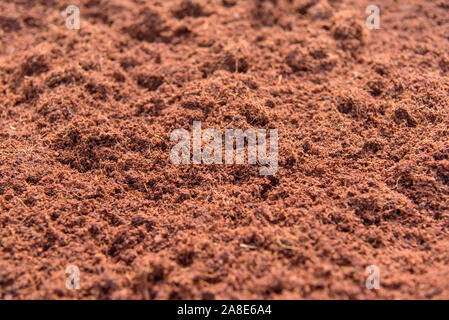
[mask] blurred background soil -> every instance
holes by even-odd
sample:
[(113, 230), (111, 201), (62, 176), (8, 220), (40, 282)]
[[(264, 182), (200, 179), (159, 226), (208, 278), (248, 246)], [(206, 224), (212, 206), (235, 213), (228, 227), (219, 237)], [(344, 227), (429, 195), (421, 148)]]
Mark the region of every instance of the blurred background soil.
[[(0, 1), (0, 298), (5, 299), (302, 299), (449, 298), (449, 142), (448, 138), (449, 110), (449, 1), (249, 0), (179, 0), (167, 1), (113, 0), (65, 1), (45, 0)], [(257, 165), (172, 165), (169, 160), (171, 131), (180, 127), (191, 131), (193, 120), (202, 120), (202, 128), (277, 128), (279, 132), (279, 171), (273, 176), (260, 176)], [(61, 13), (70, 4), (81, 6), (81, 30), (68, 30)], [(365, 8), (372, 3), (381, 7), (381, 30), (367, 30)], [(66, 290), (66, 266), (77, 265), (81, 272), (81, 290)], [(380, 290), (365, 289), (367, 265), (377, 265), (380, 270)]]

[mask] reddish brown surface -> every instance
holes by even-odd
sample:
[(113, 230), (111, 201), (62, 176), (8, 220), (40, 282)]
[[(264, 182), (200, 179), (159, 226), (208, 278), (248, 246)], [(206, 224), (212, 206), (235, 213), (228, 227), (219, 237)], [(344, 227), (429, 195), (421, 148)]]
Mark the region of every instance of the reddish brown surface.
[[(322, 298), (448, 298), (449, 149), (448, 134), (449, 114), (449, 1), (376, 1), (381, 9), (381, 30), (368, 31), (364, 26), (366, 6), (374, 1), (238, 0), (170, 1), (90, 0), (81, 5), (81, 30), (67, 30), (60, 12), (72, 2), (44, 0), (17, 0), (0, 2), (0, 298), (158, 298), (273, 299)], [(170, 132), (177, 127), (191, 130), (192, 120), (201, 120), (204, 128), (279, 128), (280, 167), (275, 177), (262, 177), (254, 165), (174, 166), (169, 162)], [(365, 289), (365, 266), (376, 264), (381, 270), (381, 290), (372, 291)], [(81, 269), (81, 291), (67, 291), (65, 267), (76, 264)]]

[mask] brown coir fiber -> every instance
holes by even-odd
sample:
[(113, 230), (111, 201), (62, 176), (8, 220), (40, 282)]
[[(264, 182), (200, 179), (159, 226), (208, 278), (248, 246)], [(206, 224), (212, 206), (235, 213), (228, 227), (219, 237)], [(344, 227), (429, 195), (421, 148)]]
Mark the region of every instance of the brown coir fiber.
[[(337, 0), (177, 0), (171, 1), (93, 0), (71, 3), (54, 0), (1, 1), (0, 7), (0, 298), (87, 299), (284, 299), (449, 298), (448, 228), (449, 216), (449, 81), (449, 3), (445, 0), (377, 1), (381, 11), (381, 29), (367, 30), (365, 9), (373, 1)], [(170, 134), (176, 127), (191, 130), (193, 120), (201, 120), (203, 128), (277, 128), (279, 132), (279, 171), (273, 176), (261, 176), (256, 165), (172, 165), (169, 160)], [(61, 13), (70, 3), (81, 6), (81, 30), (68, 30)], [(81, 290), (66, 290), (66, 266), (77, 265), (81, 273)], [(380, 270), (380, 290), (368, 290), (365, 286), (367, 265), (377, 265)]]

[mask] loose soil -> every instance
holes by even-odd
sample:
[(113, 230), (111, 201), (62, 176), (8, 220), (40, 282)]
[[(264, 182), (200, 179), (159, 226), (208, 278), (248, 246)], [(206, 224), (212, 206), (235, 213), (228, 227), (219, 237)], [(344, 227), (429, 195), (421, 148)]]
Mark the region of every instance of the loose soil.
[[(369, 30), (365, 27), (367, 0), (188, 0), (176, 1), (106, 0), (70, 1), (40, 0), (0, 1), (0, 299), (234, 299), (441, 299), (449, 297), (449, 140), (449, 0), (376, 1), (381, 10), (380, 30)], [(174, 165), (170, 163), (170, 133), (176, 128), (192, 129), (192, 121), (201, 119), (203, 128), (279, 129), (279, 170), (274, 176), (261, 176), (256, 165)], [(61, 13), (70, 3), (81, 6), (81, 30), (68, 30)], [(66, 266), (77, 265), (81, 273), (81, 290), (66, 290)], [(380, 270), (380, 290), (367, 290), (365, 267), (376, 264)]]

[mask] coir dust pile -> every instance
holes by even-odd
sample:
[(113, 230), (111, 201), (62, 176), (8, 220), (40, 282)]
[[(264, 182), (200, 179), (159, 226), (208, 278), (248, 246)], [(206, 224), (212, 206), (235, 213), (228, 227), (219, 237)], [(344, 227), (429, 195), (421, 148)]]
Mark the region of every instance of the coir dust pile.
[[(0, 297), (4, 299), (36, 298), (139, 299), (334, 299), (397, 298), (440, 299), (449, 297), (449, 143), (448, 139), (449, 111), (449, 1), (377, 1), (381, 11), (380, 30), (368, 30), (365, 25), (367, 1), (325, 0), (188, 0), (176, 1), (91, 0), (80, 3), (46, 0), (17, 0), (0, 2)], [(279, 129), (279, 170), (274, 176), (261, 176), (257, 165), (174, 165), (170, 163), (170, 133), (179, 127), (191, 131), (193, 120), (202, 120), (202, 128)], [(61, 12), (72, 3), (81, 9), (81, 29), (68, 30)], [(80, 268), (80, 290), (67, 290), (65, 270), (70, 264)], [(365, 285), (368, 265), (376, 265), (380, 271), (380, 290), (368, 290)]]

